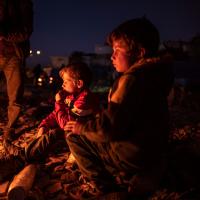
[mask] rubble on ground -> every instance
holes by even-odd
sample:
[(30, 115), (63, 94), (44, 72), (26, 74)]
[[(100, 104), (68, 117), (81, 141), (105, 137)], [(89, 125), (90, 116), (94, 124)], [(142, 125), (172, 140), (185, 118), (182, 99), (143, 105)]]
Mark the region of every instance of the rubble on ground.
[[(169, 169), (165, 179), (158, 190), (150, 196), (148, 200), (195, 200), (200, 199), (200, 169), (200, 98), (200, 92), (195, 91), (194, 93), (189, 93), (185, 95), (181, 102), (175, 102), (170, 106), (171, 120), (171, 132), (169, 140), (170, 144), (169, 155)], [(64, 143), (61, 140), (53, 152), (51, 153), (44, 163), (41, 163), (36, 175), (34, 183), (26, 198), (28, 200), (62, 200), (73, 199), (73, 196), (69, 192), (80, 186), (81, 181), (81, 175), (76, 165), (73, 166), (70, 170), (74, 171), (74, 175), (77, 180), (72, 183), (67, 183), (65, 174), (69, 171), (67, 160), (69, 156), (69, 152)], [(17, 130), (18, 138), (14, 142), (14, 144), (21, 147), (25, 147), (37, 131), (37, 127), (43, 117), (44, 118), (53, 108), (53, 104), (49, 103), (48, 98), (41, 103), (41, 98), (32, 99), (28, 97), (22, 116), (19, 120), (21, 125)], [(9, 185), (12, 181), (15, 174), (16, 174), (23, 168), (18, 161), (12, 162), (16, 165), (10, 165), (2, 160), (0, 164), (5, 167), (1, 169), (0, 174), (8, 175), (6, 178), (0, 175), (0, 199), (7, 199), (7, 192)], [(4, 149), (2, 145), (2, 134), (6, 119), (6, 107), (0, 109), (0, 152), (3, 156)], [(109, 199), (124, 199), (116, 195), (112, 194), (106, 198)], [(0, 100), (2, 105), (6, 105), (6, 101), (2, 96)]]

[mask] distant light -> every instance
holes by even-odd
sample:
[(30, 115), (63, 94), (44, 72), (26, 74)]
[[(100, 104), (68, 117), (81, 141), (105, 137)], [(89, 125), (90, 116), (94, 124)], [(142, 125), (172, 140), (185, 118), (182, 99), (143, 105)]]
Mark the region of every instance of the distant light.
[(52, 84), (53, 82), (53, 77), (50, 77), (49, 80), (49, 84)]
[(44, 80), (42, 78), (38, 78), (38, 82), (42, 82)]
[(38, 49), (36, 52), (37, 55), (40, 55), (41, 53), (40, 49), (39, 51)]
[(30, 50), (30, 54), (34, 53), (32, 52), (34, 51)]

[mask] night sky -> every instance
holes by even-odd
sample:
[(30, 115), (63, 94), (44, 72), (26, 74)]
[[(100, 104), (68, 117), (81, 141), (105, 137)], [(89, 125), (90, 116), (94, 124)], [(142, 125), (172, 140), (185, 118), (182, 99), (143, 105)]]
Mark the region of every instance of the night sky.
[(31, 37), (31, 45), (33, 50), (40, 49), (44, 55), (56, 55), (65, 56), (74, 51), (82, 51), (88, 53), (93, 53), (95, 44), (103, 44), (106, 36), (111, 30), (124, 21), (133, 18), (144, 16), (144, 15), (154, 23), (160, 31), (161, 39), (164, 40), (188, 40), (198, 33), (200, 33), (200, 0), (170, 0), (166, 1), (158, 0), (58, 0), (54, 1), (50, 0), (33, 0), (34, 4), (34, 31)]

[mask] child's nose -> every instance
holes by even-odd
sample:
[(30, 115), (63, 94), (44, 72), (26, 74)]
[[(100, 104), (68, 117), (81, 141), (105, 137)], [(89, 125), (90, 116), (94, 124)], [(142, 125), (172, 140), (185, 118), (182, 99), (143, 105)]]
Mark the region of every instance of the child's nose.
[(114, 54), (112, 54), (111, 57), (111, 61), (115, 60), (114, 59)]
[(112, 62), (115, 58), (115, 52), (113, 52), (111, 56), (111, 60)]

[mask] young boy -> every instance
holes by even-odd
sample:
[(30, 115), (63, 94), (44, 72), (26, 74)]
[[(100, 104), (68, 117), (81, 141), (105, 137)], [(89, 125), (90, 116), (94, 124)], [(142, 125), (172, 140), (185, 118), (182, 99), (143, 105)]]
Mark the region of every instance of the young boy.
[[(71, 131), (75, 134), (69, 134), (67, 138), (67, 142), (72, 153), (83, 175), (87, 178), (91, 187), (85, 191), (77, 193), (80, 197), (86, 193), (92, 196), (98, 196), (114, 190), (119, 191), (115, 184), (121, 184), (121, 189), (133, 197), (145, 195), (155, 190), (158, 185), (164, 169), (163, 156), (166, 150), (169, 130), (169, 120), (167, 99), (173, 80), (172, 71), (167, 58), (158, 56), (159, 37), (159, 33), (156, 28), (150, 21), (145, 18), (137, 18), (132, 20), (127, 21), (120, 25), (109, 34), (108, 41), (113, 49), (111, 59), (116, 71), (123, 74), (114, 83), (109, 95), (108, 109), (102, 112), (100, 117), (84, 123), (69, 121), (64, 130)], [(117, 182), (115, 180), (115, 176), (122, 176), (122, 180)]]
[(55, 108), (53, 112), (48, 115), (45, 119), (43, 119), (39, 126), (39, 129), (37, 133), (36, 138), (30, 143), (26, 149), (26, 159), (29, 161), (33, 161), (39, 159), (41, 160), (48, 153), (48, 149), (50, 148), (52, 143), (55, 143), (56, 139), (64, 137), (64, 133), (63, 129), (70, 120), (74, 121), (78, 121), (85, 122), (93, 117), (97, 114), (99, 108), (98, 106), (99, 104), (95, 95), (90, 91), (89, 87), (92, 80), (92, 75), (91, 71), (88, 66), (84, 63), (73, 63), (75, 64), (70, 64), (60, 70), (59, 74), (63, 80), (62, 90), (55, 95)]

